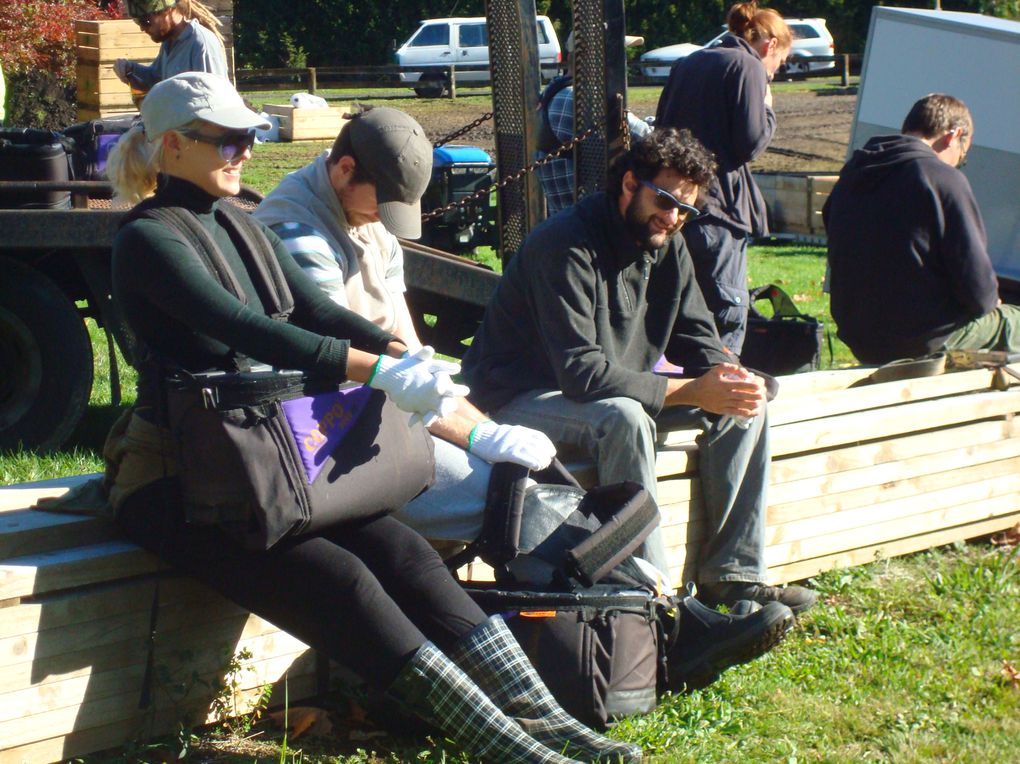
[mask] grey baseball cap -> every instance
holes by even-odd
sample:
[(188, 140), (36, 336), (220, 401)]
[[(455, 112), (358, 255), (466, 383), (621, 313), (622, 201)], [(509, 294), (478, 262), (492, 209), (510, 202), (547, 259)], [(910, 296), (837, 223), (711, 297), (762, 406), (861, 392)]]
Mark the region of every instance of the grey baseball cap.
[(421, 215), (420, 200), (432, 178), (433, 148), (422, 127), (411, 117), (402, 111), (388, 107), (375, 107), (353, 117), (344, 129), (351, 130), (351, 144), (356, 160), (375, 181), (379, 216), (386, 229), (398, 237), (416, 239), (421, 236)]
[(147, 139), (152, 142), (169, 130), (180, 128), (197, 119), (227, 128), (239, 130), (255, 128), (267, 129), (271, 126), (263, 117), (247, 108), (232, 84), (224, 77), (204, 72), (186, 72), (163, 80), (152, 87), (142, 102), (141, 113)]

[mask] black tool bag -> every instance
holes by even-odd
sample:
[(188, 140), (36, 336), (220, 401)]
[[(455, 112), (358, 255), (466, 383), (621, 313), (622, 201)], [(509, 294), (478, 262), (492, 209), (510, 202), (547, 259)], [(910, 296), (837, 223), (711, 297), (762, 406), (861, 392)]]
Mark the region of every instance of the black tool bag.
[(103, 118), (75, 124), (62, 130), (62, 134), (71, 141), (71, 161), (75, 179), (90, 181), (107, 180), (106, 165), (110, 151), (123, 134), (127, 132), (140, 118), (136, 113), (124, 116)]
[(488, 614), (500, 614), (531, 660), (542, 679), (566, 711), (586, 725), (599, 729), (620, 717), (648, 713), (656, 707), (663, 638), (660, 633), (659, 615), (663, 602), (648, 589), (627, 589), (613, 585), (598, 586), (566, 592), (549, 592), (469, 586), (468, 593)]
[(466, 551), (447, 562), (453, 569), (477, 555), (495, 568), (495, 585), (468, 584), (466, 590), (487, 613), (502, 615), (546, 684), (567, 711), (587, 725), (602, 728), (615, 718), (654, 710), (663, 643), (659, 616), (668, 601), (655, 593), (655, 584), (632, 559), (633, 552), (659, 523), (659, 512), (653, 500), (639, 484), (628, 482), (584, 491), (555, 460), (552, 467), (532, 476), (542, 482), (529, 484), (527, 469), (511, 464), (496, 464), (493, 469), (482, 535)]
[[(357, 384), (338, 385), (312, 379), (300, 372), (260, 368), (236, 352), (232, 361), (237, 371), (194, 374), (177, 368), (166, 376), (163, 387), (166, 423), (173, 438), (186, 517), (190, 522), (218, 525), (248, 549), (264, 550), (284, 539), (315, 532), (338, 523), (371, 518), (397, 510), (431, 484), (435, 473), (432, 440), (420, 422), (413, 424), (382, 392)], [(248, 270), (268, 315), (286, 322), (294, 301), (271, 246), (258, 225), (242, 212), (223, 205), (219, 213), (248, 262)], [(176, 208), (143, 209), (142, 215), (162, 221), (189, 242), (224, 288), (243, 300), (244, 294), (223, 254), (191, 212)]]
[[(824, 337), (824, 325), (814, 317), (801, 313), (786, 292), (776, 285), (769, 284), (750, 290), (750, 302), (747, 328), (740, 360), (745, 367), (766, 372), (773, 375), (781, 375), (815, 370), (819, 368)], [(755, 308), (754, 303), (759, 300), (767, 300), (772, 304), (773, 314), (769, 319)]]

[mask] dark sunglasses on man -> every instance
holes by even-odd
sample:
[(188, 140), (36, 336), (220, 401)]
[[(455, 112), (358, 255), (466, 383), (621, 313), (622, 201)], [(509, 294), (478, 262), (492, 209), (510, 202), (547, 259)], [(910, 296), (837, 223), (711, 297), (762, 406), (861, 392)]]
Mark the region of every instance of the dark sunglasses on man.
[(157, 17), (166, 13), (170, 9), (164, 9), (164, 10), (148, 13), (139, 17), (135, 17), (134, 20), (141, 30), (145, 30), (154, 23)]
[(256, 130), (252, 129), (240, 131), (233, 131), (214, 136), (205, 134), (196, 129), (182, 129), (178, 131), (183, 135), (193, 140), (212, 145), (217, 147), (219, 155), (225, 162), (235, 161), (254, 146), (256, 139)]
[(655, 201), (656, 205), (660, 210), (667, 211), (677, 210), (681, 221), (686, 222), (700, 217), (704, 212), (696, 207), (680, 201), (669, 192), (648, 181), (640, 180), (639, 184), (650, 189), (655, 193)]

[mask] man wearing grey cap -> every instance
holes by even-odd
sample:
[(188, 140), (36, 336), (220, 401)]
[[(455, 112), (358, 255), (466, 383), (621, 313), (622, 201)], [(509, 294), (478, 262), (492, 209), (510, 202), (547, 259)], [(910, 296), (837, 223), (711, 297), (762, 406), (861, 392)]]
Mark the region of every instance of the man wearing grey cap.
[[(353, 115), (340, 132), (332, 148), (305, 167), (290, 174), (265, 199), (254, 214), (279, 235), (292, 256), (333, 301), (356, 312), (402, 339), (413, 354), (420, 345), (404, 297), (403, 253), (397, 237), (416, 239), (421, 235), (420, 200), (431, 180), (433, 147), (421, 126), (404, 111), (378, 106)], [(428, 427), (435, 439), (436, 483), (396, 515), (432, 541), (470, 541), (479, 536), (491, 462), (510, 461), (535, 469), (547, 467), (556, 450), (545, 434), (522, 426), (498, 425), (464, 399), (457, 410)]]
[(174, 75), (191, 71), (206, 72), (224, 77), (228, 75), (223, 38), (218, 28), (220, 23), (211, 10), (198, 0), (126, 0), (125, 7), (128, 14), (153, 41), (161, 45), (154, 62), (148, 65), (122, 58), (115, 61), (113, 69), (120, 80), (138, 90), (146, 92), (157, 83)]

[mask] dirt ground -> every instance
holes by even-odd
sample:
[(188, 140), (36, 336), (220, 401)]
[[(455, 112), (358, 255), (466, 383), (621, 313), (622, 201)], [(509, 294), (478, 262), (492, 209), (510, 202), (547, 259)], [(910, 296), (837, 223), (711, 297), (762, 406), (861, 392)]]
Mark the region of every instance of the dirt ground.
[[(856, 101), (856, 89), (830, 88), (816, 91), (785, 91), (777, 88), (774, 100), (778, 123), (776, 135), (766, 153), (753, 163), (752, 168), (757, 171), (808, 172), (836, 172), (844, 163)], [(484, 108), (476, 98), (451, 101), (403, 99), (398, 106), (416, 117), (434, 141), (480, 117)], [(631, 97), (630, 108), (640, 116), (653, 113), (659, 92), (658, 88), (637, 88)], [(464, 136), (460, 141), (479, 146), (491, 154), (494, 150), (493, 124), (491, 119)]]

